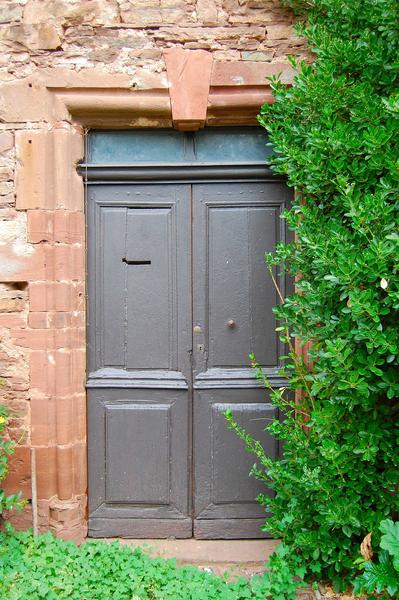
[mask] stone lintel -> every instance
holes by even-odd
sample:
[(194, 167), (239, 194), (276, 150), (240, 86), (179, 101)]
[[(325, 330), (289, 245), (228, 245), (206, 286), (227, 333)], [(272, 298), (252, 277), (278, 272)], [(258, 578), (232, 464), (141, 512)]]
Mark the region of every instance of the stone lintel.
[(254, 125), (261, 105), (273, 102), (273, 97), (269, 86), (243, 86), (239, 88), (227, 87), (211, 87), (208, 102), (207, 118), (206, 124), (212, 126), (235, 125)]
[(282, 81), (289, 84), (293, 81), (294, 71), (289, 64), (280, 62), (272, 63), (253, 61), (233, 61), (231, 62), (214, 62), (211, 75), (206, 124), (215, 126), (228, 125), (252, 125), (256, 123), (256, 118), (262, 104), (273, 102), (273, 97), (268, 77), (279, 75)]
[(159, 126), (159, 121), (163, 127), (167, 123), (171, 123), (171, 109), (169, 95), (167, 90), (147, 90), (139, 91), (114, 89), (116, 90), (66, 89), (56, 91), (57, 98), (65, 105), (73, 120), (83, 124), (87, 127), (130, 127), (134, 126), (141, 127)]

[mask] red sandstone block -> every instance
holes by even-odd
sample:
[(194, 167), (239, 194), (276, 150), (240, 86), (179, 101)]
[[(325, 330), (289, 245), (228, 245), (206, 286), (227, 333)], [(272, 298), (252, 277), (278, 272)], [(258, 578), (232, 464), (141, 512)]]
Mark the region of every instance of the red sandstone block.
[(50, 312), (49, 315), (49, 326), (55, 328), (62, 328), (74, 326), (76, 325), (76, 322), (72, 320), (73, 313), (69, 312)]
[(36, 243), (44, 241), (53, 241), (54, 234), (53, 227), (53, 216), (53, 211), (46, 211), (38, 209), (36, 210), (27, 210), (28, 241), (32, 243)]
[(71, 443), (85, 443), (86, 437), (86, 396), (84, 393), (62, 397), (51, 397), (41, 396), (34, 392), (31, 396), (31, 434), (32, 444), (38, 446), (57, 445), (67, 445)]
[[(85, 311), (79, 310), (81, 311), (73, 311), (70, 315), (70, 326), (73, 327), (81, 327), (85, 328), (86, 324), (86, 322), (85, 315), (86, 317)], [(55, 313), (54, 317), (56, 321), (56, 317), (61, 317), (63, 313)]]
[(184, 129), (197, 128), (199, 124), (204, 123), (206, 118), (207, 106), (209, 91), (212, 66), (212, 54), (204, 50), (187, 50), (177, 47), (164, 49), (164, 56), (170, 88), (173, 121)]
[(51, 500), (47, 499), (39, 499), (37, 504), (38, 506), (38, 511), (39, 523), (48, 527), (49, 518), (50, 510), (50, 504)]
[(77, 328), (58, 329), (28, 329), (14, 330), (12, 335), (16, 345), (37, 350), (45, 349), (43, 350), (82, 348), (85, 344), (85, 332), (84, 328)]
[(32, 527), (32, 508), (30, 503), (20, 511), (14, 511), (16, 510), (9, 511), (5, 511), (3, 514), (4, 520), (11, 524), (17, 531), (24, 531), (27, 529)]
[(83, 205), (83, 183), (74, 166), (83, 155), (83, 137), (74, 130), (66, 127), (61, 127), (52, 129), (21, 130), (16, 133), (16, 151), (18, 160), (16, 174), (17, 196), (16, 204), (18, 209), (41, 209), (66, 208), (72, 210), (80, 210)]
[(44, 329), (48, 327), (49, 326), (48, 319), (48, 313), (46, 312), (30, 312), (28, 318), (28, 322), (29, 326), (33, 329)]
[(73, 463), (73, 485), (75, 494), (85, 494), (87, 491), (87, 445), (84, 443), (80, 444), (75, 444), (72, 449)]
[(28, 210), (28, 241), (33, 243), (44, 242), (61, 242), (70, 243), (83, 242), (85, 231), (84, 216), (82, 212), (61, 210), (38, 210)]
[(57, 350), (50, 352), (43, 350), (33, 350), (30, 354), (30, 366), (31, 388), (35, 390), (40, 394), (51, 396), (64, 396), (73, 393), (81, 393), (84, 391), (85, 379), (85, 349), (73, 349), (71, 350)]
[(287, 63), (280, 62), (272, 63), (252, 61), (242, 61), (220, 62), (215, 61), (213, 64), (211, 79), (211, 86), (249, 86), (269, 86), (270, 84), (266, 78), (275, 75), (282, 74), (282, 81), (285, 83), (292, 83), (295, 70)]
[(19, 416), (23, 417), (27, 415), (28, 415), (30, 402), (29, 402), (27, 398), (26, 400), (13, 397), (13, 398), (7, 401), (7, 405), (10, 410), (14, 412)]
[[(29, 326), (33, 329), (45, 329), (50, 328), (54, 329), (77, 328), (81, 328), (85, 326), (85, 315), (83, 311), (63, 312), (49, 311), (47, 312), (33, 312), (29, 313), (28, 322)], [(1, 313), (0, 315), (0, 327), (1, 325)]]
[(71, 327), (72, 323), (72, 317), (71, 319), (72, 313), (70, 312), (52, 312), (48, 314), (49, 322), (49, 326), (55, 328), (60, 328)]
[(45, 251), (42, 246), (19, 248), (12, 244), (5, 244), (0, 247), (1, 279), (2, 282), (25, 281), (39, 281), (45, 279), (45, 270), (46, 260)]
[(57, 494), (57, 470), (56, 449), (53, 445), (48, 447), (40, 448), (36, 448), (37, 485), (38, 498), (43, 499), (51, 498)]
[(84, 284), (81, 282), (55, 282), (51, 281), (45, 282), (33, 282), (29, 285), (30, 307), (30, 311), (66, 311), (83, 310), (85, 302), (84, 293)]
[(58, 397), (56, 400), (57, 405), (56, 414), (57, 445), (66, 445), (73, 441), (74, 437), (73, 407), (73, 395), (69, 395), (65, 397)]
[(72, 448), (71, 446), (63, 447), (58, 446), (56, 450), (57, 452), (57, 489), (58, 497), (62, 500), (67, 500), (71, 498), (73, 493), (73, 463)]
[(74, 440), (81, 442), (86, 442), (87, 426), (87, 402), (86, 393), (80, 394), (74, 394), (73, 411), (74, 435)]
[(81, 511), (79, 505), (76, 503), (69, 505), (65, 503), (65, 506), (51, 507), (50, 510), (50, 518), (55, 521), (62, 523), (72, 523), (76, 524), (77, 521), (81, 519)]
[[(74, 311), (82, 311), (84, 314), (86, 311), (86, 296), (85, 281), (85, 277), (80, 281), (75, 282), (75, 294), (76, 304), (73, 308)], [(85, 270), (86, 273), (86, 267)]]
[(12, 329), (17, 329), (26, 327), (27, 321), (27, 317), (25, 314), (17, 313), (3, 313), (5, 314), (0, 313), (0, 327)]
[(54, 241), (63, 241), (71, 243), (83, 242), (85, 238), (85, 221), (83, 212), (78, 212), (58, 211), (55, 213), (54, 224)]
[(31, 471), (30, 448), (26, 446), (20, 446), (15, 448), (15, 453), (10, 457), (9, 464), (9, 472), (4, 482), (1, 483), (7, 495), (21, 491), (25, 498), (31, 498)]
[(17, 444), (24, 443), (28, 442), (28, 431), (26, 427), (25, 426), (23, 427), (9, 428), (8, 431), (9, 436), (11, 440)]
[(85, 277), (85, 257), (84, 246), (81, 244), (65, 245), (67, 244), (58, 244), (54, 245), (44, 244), (46, 261), (45, 270), (46, 276), (43, 278), (49, 281), (65, 281), (74, 280), (83, 281)]
[(30, 372), (31, 390), (37, 392), (35, 393), (52, 396), (55, 391), (55, 361), (54, 354), (50, 353), (44, 350), (30, 352)]
[(57, 400), (53, 398), (49, 398), (35, 394), (31, 394), (31, 441), (34, 446), (38, 446), (55, 445), (57, 438), (56, 420)]
[(82, 543), (85, 539), (87, 535), (87, 527), (86, 522), (83, 518), (79, 524), (75, 524), (73, 527), (65, 524), (61, 524), (56, 527), (51, 526), (51, 530), (54, 535), (65, 541), (72, 541), (78, 544)]

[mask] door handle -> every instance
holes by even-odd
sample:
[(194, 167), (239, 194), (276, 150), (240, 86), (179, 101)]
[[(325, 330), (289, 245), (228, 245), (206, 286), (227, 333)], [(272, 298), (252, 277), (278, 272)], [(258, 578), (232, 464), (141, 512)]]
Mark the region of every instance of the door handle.
[(151, 264), (151, 260), (129, 260), (124, 257), (123, 259), (122, 257), (122, 262), (126, 263), (128, 265), (149, 265)]

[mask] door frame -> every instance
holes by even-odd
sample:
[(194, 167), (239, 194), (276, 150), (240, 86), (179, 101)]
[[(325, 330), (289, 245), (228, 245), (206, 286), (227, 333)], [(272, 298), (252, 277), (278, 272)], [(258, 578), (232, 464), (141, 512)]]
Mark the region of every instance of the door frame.
[[(285, 178), (274, 174), (263, 162), (254, 162), (245, 164), (217, 163), (198, 164), (190, 163), (153, 165), (98, 165), (82, 162), (78, 168), (79, 174), (83, 177), (86, 197), (89, 187), (115, 185), (120, 186), (136, 184), (142, 186), (207, 183), (272, 183), (285, 182)], [(91, 537), (119, 536), (149, 537), (149, 531), (153, 530), (157, 537), (193, 537), (196, 532), (198, 538), (215, 538), (214, 530), (211, 526), (208, 533), (206, 521), (202, 527), (196, 524), (193, 503), (194, 496), (193, 409), (193, 385), (189, 389), (189, 448), (191, 469), (190, 478), (190, 496), (189, 500), (192, 524), (192, 533), (187, 535), (187, 524), (171, 520), (148, 519), (147, 526), (138, 525), (136, 519), (122, 518), (119, 525), (112, 524), (112, 519), (107, 519), (106, 513), (98, 509), (89, 520), (89, 533)], [(103, 374), (99, 376), (88, 377), (86, 387), (89, 393), (102, 388), (146, 388), (161, 389), (163, 381), (158, 386), (156, 381), (151, 382), (147, 379), (121, 382)], [(245, 387), (250, 380), (253, 388), (262, 387), (261, 383), (252, 379), (247, 369), (242, 371), (240, 378), (232, 387)], [(271, 378), (276, 386), (286, 385), (287, 381), (278, 375), (276, 368), (265, 368), (264, 373)], [(237, 537), (234, 533), (234, 522), (228, 522), (226, 529), (226, 539)], [(99, 461), (89, 443), (89, 460), (95, 464)], [(259, 526), (259, 537), (268, 537), (260, 529), (264, 519), (260, 518), (257, 522)], [(253, 523), (243, 521), (243, 527), (250, 533)], [(178, 382), (170, 380), (171, 387), (178, 386)], [(91, 488), (97, 487), (97, 481), (92, 480)], [(93, 289), (91, 282), (87, 281), (88, 289)], [(89, 481), (90, 483), (90, 468), (88, 460)], [(90, 210), (86, 200), (87, 214)], [(204, 382), (203, 387), (208, 387), (208, 383)], [(89, 506), (90, 504), (90, 486), (89, 488)], [(249, 537), (244, 533), (242, 537)], [(87, 270), (86, 277), (90, 276)]]
[[(16, 455), (25, 481), (30, 477), (30, 446), (36, 448), (38, 499), (42, 528), (79, 542), (86, 537), (87, 466), (85, 367), (85, 336), (79, 332), (84, 321), (85, 277), (85, 262), (84, 185), (75, 168), (84, 155), (84, 140), (87, 127), (108, 128), (175, 127), (181, 129), (198, 129), (206, 124), (220, 126), (256, 125), (256, 116), (262, 103), (274, 101), (267, 76), (282, 72), (288, 84), (292, 79), (293, 70), (285, 63), (251, 63), (249, 71), (241, 61), (215, 63), (204, 92), (207, 99), (203, 115), (194, 114), (198, 100), (184, 83), (178, 86), (185, 98), (185, 114), (176, 115), (169, 88), (156, 86), (145, 89), (132, 89), (129, 78), (90, 71), (83, 78), (79, 72), (66, 75), (54, 68), (50, 74), (39, 70), (23, 81), (10, 84), (4, 90), (6, 101), (3, 117), (6, 122), (21, 122), (18, 100), (31, 107), (31, 120), (35, 122), (35, 128), (25, 127), (16, 132), (17, 163), (16, 168), (16, 208), (21, 211), (30, 211), (31, 217), (45, 210), (51, 220), (59, 209), (76, 219), (73, 238), (55, 238), (33, 246), (31, 254), (23, 257), (13, 255), (13, 272), (4, 273), (5, 281), (28, 281), (31, 299), (29, 319), (41, 311), (78, 311), (79, 318), (71, 324), (71, 337), (61, 337), (55, 322), (47, 327), (48, 339), (54, 339), (52, 345), (37, 351), (30, 365), (31, 389), (31, 442), (16, 449)], [(59, 277), (59, 241), (63, 243), (69, 277), (75, 282), (64, 290)], [(185, 59), (188, 64), (195, 58), (197, 50), (184, 50)], [(12, 334), (20, 332), (16, 326), (11, 326)], [(168, 67), (168, 79), (173, 79)], [(32, 177), (37, 184), (31, 187)], [(53, 350), (62, 347), (62, 353)]]

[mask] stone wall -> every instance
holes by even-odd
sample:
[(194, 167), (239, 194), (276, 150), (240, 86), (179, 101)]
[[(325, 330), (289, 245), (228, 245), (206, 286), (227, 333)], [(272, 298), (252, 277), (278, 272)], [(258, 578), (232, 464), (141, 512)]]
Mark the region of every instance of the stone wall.
[(77, 70), (99, 67), (110, 73), (125, 73), (131, 76), (131, 85), (140, 85), (140, 69), (145, 68), (146, 73), (165, 73), (162, 49), (177, 46), (187, 49), (209, 49), (216, 61), (253, 61), (272, 62), (286, 57), (288, 53), (297, 54), (303, 43), (292, 32), (292, 16), (280, 8), (277, 0), (18, 0), (2, 0), (0, 14), (0, 38), (1, 44), (0, 77), (3, 82), (26, 77), (37, 69), (62, 67)]
[[(18, 444), (6, 485), (7, 492), (22, 490), (26, 499), (31, 497), (30, 447), (36, 447), (40, 527), (77, 540), (85, 536), (86, 470), (84, 211), (83, 185), (74, 168), (84, 152), (84, 132), (88, 126), (175, 126), (188, 129), (208, 125), (253, 123), (259, 104), (272, 99), (265, 76), (282, 72), (288, 82), (292, 76), (286, 55), (305, 55), (304, 43), (292, 33), (292, 15), (278, 7), (278, 0), (2, 0), (0, 8), (0, 349), (0, 402), (8, 404), (15, 414), (8, 433)], [(22, 527), (31, 522), (31, 505), (15, 519)]]

